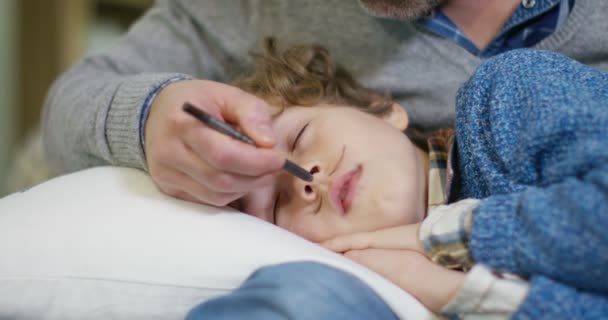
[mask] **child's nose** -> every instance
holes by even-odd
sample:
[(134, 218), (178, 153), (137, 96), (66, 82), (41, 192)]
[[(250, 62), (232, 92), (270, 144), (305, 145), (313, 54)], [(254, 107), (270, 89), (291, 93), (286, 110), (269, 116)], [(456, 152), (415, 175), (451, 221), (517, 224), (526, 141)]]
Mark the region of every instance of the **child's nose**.
[(323, 175), (323, 173), (321, 165), (317, 163), (312, 163), (304, 166), (313, 176), (313, 182), (307, 182), (300, 179), (294, 178), (294, 183), (295, 191), (303, 200), (308, 201), (314, 201), (318, 198), (318, 194), (324, 187), (326, 179)]

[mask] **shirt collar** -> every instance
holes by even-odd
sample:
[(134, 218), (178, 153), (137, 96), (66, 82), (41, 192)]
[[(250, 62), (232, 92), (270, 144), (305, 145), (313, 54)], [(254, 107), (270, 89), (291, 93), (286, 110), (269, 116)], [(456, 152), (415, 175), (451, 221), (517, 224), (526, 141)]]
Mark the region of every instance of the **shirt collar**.
[[(529, 8), (520, 5), (505, 24), (495, 39), (482, 51), (463, 33), (460, 30), (439, 8), (435, 9), (431, 14), (426, 17), (416, 20), (416, 23), (423, 28), (442, 37), (449, 39), (465, 49), (472, 54), (483, 58), (492, 56), (510, 49), (514, 49), (522, 47), (530, 34), (534, 34), (532, 30), (542, 31), (543, 34), (547, 35), (558, 29), (565, 20), (568, 15), (575, 1), (573, 0), (535, 0), (533, 6)], [(547, 15), (550, 10), (557, 11), (557, 15)], [(540, 22), (541, 17), (546, 17)], [(510, 39), (515, 37), (517, 41)], [(537, 36), (532, 39), (539, 38)]]

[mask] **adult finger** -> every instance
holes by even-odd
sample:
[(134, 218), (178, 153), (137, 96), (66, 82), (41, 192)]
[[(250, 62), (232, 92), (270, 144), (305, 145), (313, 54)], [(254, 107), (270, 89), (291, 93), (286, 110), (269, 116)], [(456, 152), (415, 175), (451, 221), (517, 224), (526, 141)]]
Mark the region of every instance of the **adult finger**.
[(162, 191), (165, 193), (173, 197), (178, 199), (187, 201), (189, 202), (200, 203), (200, 200), (199, 200), (195, 197), (189, 193), (182, 190), (175, 189), (171, 188), (168, 188), (168, 191)]
[(179, 158), (181, 162), (176, 165), (183, 172), (199, 183), (206, 186), (210, 189), (216, 192), (227, 193), (242, 193), (249, 192), (256, 189), (270, 185), (276, 180), (276, 175), (271, 173), (258, 176), (252, 176), (226, 172), (218, 170), (209, 166), (203, 161), (192, 151), (188, 149), (183, 156)]
[(217, 170), (232, 173), (250, 176), (259, 176), (270, 173), (274, 173), (281, 169), (284, 163), (285, 159), (275, 151), (271, 149), (257, 148), (209, 129), (207, 128), (197, 128), (189, 131), (186, 135), (185, 140), (187, 147), (193, 151), (197, 157), (201, 159), (211, 167)]
[(229, 122), (236, 124), (243, 132), (254, 140), (258, 146), (268, 148), (273, 146), (276, 142), (276, 138), (272, 128), (272, 124), (271, 109), (265, 101), (253, 95), (239, 89), (232, 87), (226, 88), (226, 90), (231, 92), (221, 96), (225, 99), (219, 103), (220, 109), (222, 113), (222, 117)]

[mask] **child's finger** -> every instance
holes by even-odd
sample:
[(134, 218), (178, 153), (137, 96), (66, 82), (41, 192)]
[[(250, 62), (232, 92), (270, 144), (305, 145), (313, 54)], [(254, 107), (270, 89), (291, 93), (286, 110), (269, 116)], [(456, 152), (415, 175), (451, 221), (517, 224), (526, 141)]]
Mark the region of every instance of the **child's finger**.
[(374, 248), (385, 249), (402, 249), (423, 252), (423, 251), (418, 239), (418, 230), (419, 224), (412, 224), (410, 225), (405, 225), (372, 231), (364, 232), (341, 236), (325, 241), (321, 245), (333, 251), (341, 253), (345, 252), (349, 250)]
[(403, 225), (374, 231), (370, 236), (373, 240), (371, 244), (374, 248), (410, 250), (420, 251), (420, 248), (418, 238), (418, 228), (419, 224), (411, 224), (409, 225)]
[(341, 236), (335, 237), (320, 244), (324, 247), (335, 252), (342, 253), (350, 250), (359, 249), (365, 249), (371, 247), (372, 236), (367, 232), (359, 233)]

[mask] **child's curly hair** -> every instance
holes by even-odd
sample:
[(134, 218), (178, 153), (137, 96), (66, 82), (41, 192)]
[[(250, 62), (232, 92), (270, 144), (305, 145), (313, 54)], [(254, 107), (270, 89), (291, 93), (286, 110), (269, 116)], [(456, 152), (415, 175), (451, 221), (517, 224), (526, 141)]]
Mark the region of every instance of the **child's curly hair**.
[(284, 50), (278, 49), (274, 38), (266, 38), (264, 42), (264, 52), (251, 54), (254, 59), (255, 65), (254, 71), (239, 78), (233, 84), (246, 91), (262, 98), (272, 105), (279, 108), (278, 114), (288, 107), (293, 106), (311, 106), (322, 104), (352, 106), (369, 113), (382, 115), (389, 111), (393, 101), (387, 97), (364, 87), (357, 83), (347, 71), (333, 62), (327, 49), (319, 45), (311, 44), (297, 45)]

